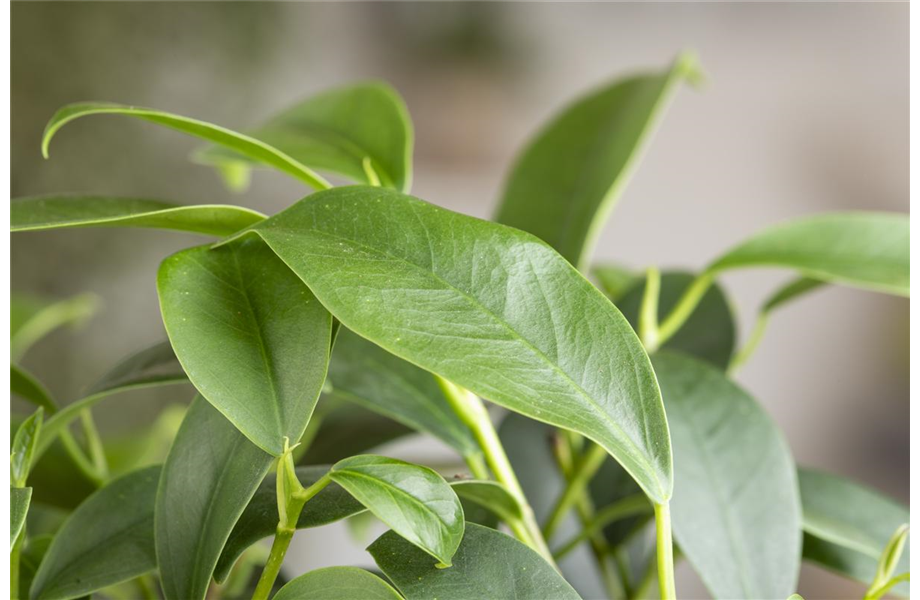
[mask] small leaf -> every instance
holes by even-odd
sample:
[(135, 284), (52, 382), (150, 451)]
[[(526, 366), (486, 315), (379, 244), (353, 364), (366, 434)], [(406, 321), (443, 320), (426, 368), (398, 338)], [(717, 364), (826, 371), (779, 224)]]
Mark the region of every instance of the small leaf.
[(354, 186), (317, 193), (253, 228), (345, 326), (394, 354), (498, 404), (544, 422), (574, 430), (598, 442), (622, 464), (655, 502), (667, 501), (671, 490), (671, 455), (664, 410), (649, 359), (627, 321), (600, 292), (546, 244), (521, 231), (448, 211), (391, 190)]
[(11, 298), (11, 327), (10, 331), (11, 357), (13, 361), (19, 360), (33, 344), (57, 328), (67, 325), (78, 325), (84, 322), (95, 313), (99, 305), (99, 299), (93, 294), (80, 294), (64, 300), (54, 301), (29, 295), (15, 294)]
[(42, 428), (44, 409), (40, 407), (26, 419), (18, 429), (12, 440), (10, 461), (11, 465), (11, 484), (15, 487), (24, 487), (32, 465)]
[(331, 396), (352, 402), (380, 413), (415, 429), (436, 436), (464, 456), (479, 454), (480, 450), (470, 430), (450, 407), (431, 374), (395, 356), (348, 330), (341, 330), (337, 338), (329, 367), (328, 382), (332, 387)]
[(393, 532), (388, 532), (376, 540), (368, 549), (377, 564), (407, 600), (467, 600), (474, 598), (512, 600), (578, 600), (579, 596), (558, 572), (534, 551), (522, 543), (501, 532), (468, 522), (464, 537), (454, 557), (453, 566), (447, 569), (436, 569), (428, 556)]
[(253, 238), (212, 249), (200, 247), (185, 250), (166, 259), (159, 268), (158, 285), (163, 320), (173, 348), (186, 373), (199, 392), (251, 440), (265, 451), (277, 456), (283, 452), (283, 439), (299, 440), (311, 416), (325, 379), (331, 344), (331, 317), (310, 291), (264, 243)]
[(899, 526), (892, 535), (885, 547), (879, 560), (875, 578), (866, 593), (866, 597), (879, 598), (883, 595), (883, 591), (895, 576), (898, 563), (901, 558), (910, 530), (909, 524), (905, 524)]
[(79, 597), (152, 571), (157, 567), (154, 544), (154, 502), (161, 466), (154, 466), (133, 472), (112, 481), (89, 497), (71, 515), (54, 538), (35, 576), (30, 596), (35, 600), (60, 600)]
[[(359, 183), (375, 183), (365, 167), (365, 160), (369, 160), (372, 172), (382, 185), (407, 192), (411, 184), (411, 164), (413, 140), (412, 126), (405, 104), (396, 91), (384, 83), (365, 82), (323, 92), (281, 112), (249, 135), (276, 148), (311, 168), (337, 173)], [(229, 174), (239, 187), (242, 175), (254, 161), (225, 148), (211, 147), (195, 155), (198, 161), (231, 170)]]
[(389, 584), (366, 570), (355, 567), (327, 567), (304, 574), (287, 583), (273, 596), (273, 600), (300, 600), (306, 598), (315, 598), (325, 600), (401, 600), (402, 598)]
[(672, 352), (657, 353), (653, 361), (666, 404), (675, 456), (675, 493), (671, 502), (674, 536), (681, 549), (714, 596), (727, 599), (788, 597), (795, 589), (800, 565), (801, 535), (801, 513), (794, 465), (790, 451), (780, 431), (754, 400), (716, 369), (698, 360)]
[(805, 277), (831, 283), (837, 283), (909, 297), (910, 260), (909, 253), (909, 215), (890, 213), (854, 212), (825, 214), (801, 219), (769, 228), (743, 242), (714, 262), (707, 270), (711, 273), (745, 267), (773, 267), (794, 269)]
[(462, 480), (451, 483), (451, 487), (461, 500), (469, 500), (493, 512), (504, 521), (520, 520), (522, 516), (522, 508), (515, 498), (510, 494), (505, 486), (495, 481)]
[(242, 207), (227, 205), (205, 205), (183, 206), (154, 200), (91, 196), (46, 196), (12, 200), (10, 214), (11, 232), (34, 231), (81, 227), (133, 227), (178, 230), (217, 236), (227, 236), (265, 219), (260, 213)]
[(32, 494), (32, 487), (10, 487), (10, 544), (11, 550), (25, 525)]
[(625, 78), (592, 93), (567, 107), (529, 143), (512, 170), (496, 215), (496, 221), (527, 231), (544, 240), (570, 262), (582, 270), (604, 223), (626, 185), (644, 145), (677, 82), (694, 77), (698, 74), (694, 59), (684, 54), (668, 70)]
[(164, 464), (156, 494), (155, 523), (156, 553), (162, 587), (167, 600), (202, 600), (205, 596), (215, 567), (229, 535), (272, 464), (273, 458), (253, 444), (203, 398), (195, 397)]
[(155, 123), (222, 146), (238, 152), (259, 163), (271, 166), (306, 183), (316, 189), (327, 189), (331, 185), (313, 171), (288, 155), (263, 142), (225, 128), (205, 122), (153, 109), (128, 106), (109, 103), (95, 103), (91, 102), (67, 105), (57, 111), (46, 126), (42, 142), (42, 154), (47, 158), (50, 141), (59, 129), (71, 121), (84, 116), (106, 114), (130, 116)]
[(52, 414), (57, 410), (57, 406), (46, 387), (30, 373), (21, 367), (11, 363), (10, 378), (11, 392), (35, 405), (43, 408), (47, 411)]
[(456, 494), (439, 474), (429, 468), (394, 459), (369, 455), (361, 455), (339, 461), (330, 469), (329, 477), (357, 499), (382, 521), (400, 535), (440, 561), (442, 565), (449, 565), (464, 533), (464, 518), (462, 508)]

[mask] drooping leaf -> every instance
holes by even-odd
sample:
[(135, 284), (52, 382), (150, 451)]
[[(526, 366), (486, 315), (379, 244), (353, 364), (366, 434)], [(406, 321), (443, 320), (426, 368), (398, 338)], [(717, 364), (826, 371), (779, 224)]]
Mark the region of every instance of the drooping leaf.
[(445, 565), (449, 565), (464, 533), (464, 517), (462, 507), (456, 494), (442, 477), (430, 468), (390, 458), (368, 455), (360, 455), (342, 460), (335, 464), (329, 472), (330, 478), (362, 503), (372, 513), (402, 537), (423, 550)]
[(681, 56), (668, 70), (629, 77), (592, 93), (567, 107), (530, 142), (512, 170), (496, 215), (496, 221), (525, 230), (544, 240), (575, 266), (582, 270), (604, 223), (626, 185), (647, 139), (678, 81), (697, 77), (696, 63), (690, 56)]
[(299, 440), (311, 416), (325, 379), (331, 344), (331, 317), (300, 279), (259, 239), (249, 238), (214, 249), (198, 247), (185, 250), (166, 259), (159, 268), (158, 285), (162, 315), (172, 346), (186, 373), (199, 392), (255, 444), (271, 454), (280, 455), (283, 450), (283, 439)]
[(499, 598), (507, 600), (578, 600), (579, 596), (558, 572), (533, 550), (502, 532), (467, 522), (466, 532), (454, 558), (452, 568), (437, 569), (426, 554), (391, 531), (376, 540), (368, 549), (379, 567), (407, 600), (467, 600), (471, 598)]
[(395, 354), (499, 404), (536, 419), (579, 432), (603, 445), (658, 503), (668, 500), (671, 488), (671, 460), (666, 421), (660, 395), (647, 355), (628, 323), (606, 298), (550, 247), (526, 233), (441, 209), (409, 196), (381, 188), (351, 187), (317, 193), (253, 228), (307, 284), (326, 307), (350, 329)]
[(234, 526), (268, 471), (274, 458), (253, 444), (213, 407), (199, 396), (192, 403), (164, 465), (156, 493), (155, 520), (156, 553), (162, 587), (167, 600), (200, 600), (204, 598), (218, 559)]
[(11, 363), (10, 378), (11, 392), (37, 406), (43, 407), (47, 411), (52, 414), (58, 409), (48, 389), (30, 373), (21, 367)]
[(128, 116), (155, 123), (222, 146), (244, 155), (257, 162), (271, 166), (317, 189), (327, 189), (331, 185), (309, 168), (283, 152), (261, 141), (219, 126), (186, 117), (152, 109), (108, 103), (90, 103), (71, 104), (63, 107), (56, 112), (46, 126), (42, 142), (42, 154), (47, 158), (50, 141), (59, 129), (69, 122), (84, 116), (106, 114)]
[(366, 570), (355, 567), (327, 567), (304, 574), (287, 583), (273, 596), (273, 600), (300, 600), (306, 598), (314, 598), (326, 600), (401, 600), (402, 598), (389, 584)]
[(671, 505), (674, 536), (682, 551), (715, 597), (731, 599), (788, 597), (795, 590), (800, 565), (801, 517), (794, 462), (782, 434), (756, 402), (715, 368), (691, 357), (671, 352), (657, 353), (653, 361), (667, 409), (675, 458), (675, 490)]
[[(867, 584), (873, 580), (878, 560), (891, 533), (902, 523), (909, 522), (910, 515), (907, 507), (870, 489), (841, 477), (811, 469), (800, 468), (798, 473), (802, 504), (805, 539), (803, 554), (804, 559)], [(906, 548), (896, 570), (897, 574), (909, 570), (909, 548)], [(893, 591), (900, 595), (909, 595), (909, 585), (905, 583), (897, 586)]]
[(11, 483), (16, 487), (24, 487), (31, 468), (42, 429), (44, 409), (40, 407), (22, 423), (13, 437), (11, 444), (10, 462), (11, 466)]
[(65, 325), (78, 325), (85, 321), (95, 313), (99, 304), (98, 298), (91, 294), (80, 294), (64, 300), (52, 300), (18, 293), (11, 296), (11, 327), (10, 331), (11, 357), (13, 361), (19, 360), (33, 344), (52, 331)]
[(831, 283), (837, 283), (909, 297), (910, 262), (909, 251), (909, 216), (895, 213), (865, 212), (823, 214), (797, 220), (769, 228), (743, 242), (714, 262), (707, 270), (711, 273), (717, 273), (731, 269), (749, 267), (772, 267), (793, 269), (805, 277)]
[(157, 567), (154, 543), (154, 504), (161, 466), (152, 466), (130, 473), (112, 481), (89, 497), (70, 516), (54, 538), (35, 576), (30, 595), (35, 600), (61, 600), (79, 597), (130, 579), (153, 570)]
[[(254, 131), (250, 135), (278, 149), (309, 167), (342, 175), (358, 183), (379, 184), (407, 192), (411, 184), (411, 164), (413, 140), (412, 126), (405, 104), (396, 91), (386, 84), (378, 82), (363, 82), (323, 92), (282, 112)], [(246, 177), (245, 173), (254, 161), (226, 148), (211, 147), (195, 156), (199, 161), (225, 169), (230, 168), (230, 174), (235, 178)]]
[(431, 374), (397, 357), (346, 329), (339, 333), (330, 362), (328, 380), (332, 387), (331, 395), (360, 405), (380, 413), (419, 431), (430, 433), (458, 451), (463, 457), (479, 453), (479, 448), (470, 430), (450, 407)]
[[(402, 424), (352, 403), (341, 403), (324, 412), (319, 430), (299, 463), (309, 465), (330, 464), (352, 455), (365, 453), (381, 445), (414, 433), (413, 430)], [(334, 397), (324, 396), (319, 405), (325, 402), (336, 401)]]
[(12, 548), (23, 529), (25, 524), (31, 499), (32, 491), (32, 487), (10, 487), (10, 547)]
[(205, 205), (183, 206), (155, 200), (92, 196), (45, 196), (18, 199), (11, 202), (10, 218), (11, 232), (17, 232), (82, 227), (133, 227), (178, 230), (217, 236), (229, 235), (264, 219), (260, 213), (243, 207), (228, 205)]
[[(702, 359), (724, 370), (727, 366), (734, 350), (735, 342), (735, 327), (732, 309), (724, 292), (720, 286), (713, 284), (707, 291), (694, 311), (681, 328), (663, 345), (664, 349), (678, 350)], [(693, 274), (682, 272), (664, 272), (661, 277), (658, 314), (660, 321), (669, 314), (694, 279)], [(637, 331), (641, 303), (645, 290), (645, 282), (641, 278), (639, 282), (616, 305)]]
[(522, 509), (520, 505), (503, 484), (493, 481), (467, 480), (461, 480), (451, 483), (451, 487), (461, 499), (469, 500), (495, 513), (503, 520), (508, 521), (522, 518)]

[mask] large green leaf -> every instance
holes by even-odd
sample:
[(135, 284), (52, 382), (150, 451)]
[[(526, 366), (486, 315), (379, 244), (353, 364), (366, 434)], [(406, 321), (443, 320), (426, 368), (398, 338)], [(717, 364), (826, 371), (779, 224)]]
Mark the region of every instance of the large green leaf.
[(401, 600), (401, 596), (386, 582), (366, 570), (355, 567), (328, 567), (307, 573), (288, 582), (278, 593), (273, 596), (273, 600), (300, 600), (306, 598), (315, 598), (325, 600)]
[(853, 212), (825, 214), (801, 219), (769, 228), (743, 242), (714, 262), (707, 270), (711, 273), (745, 267), (780, 267), (794, 269), (804, 276), (826, 282), (838, 283), (905, 296), (909, 296), (910, 272), (909, 241), (909, 215), (891, 213)]
[[(878, 561), (889, 538), (898, 526), (911, 520), (908, 508), (872, 490), (838, 476), (810, 469), (800, 468), (798, 472), (803, 514), (803, 526), (805, 537), (803, 558), (867, 584), (873, 579)], [(909, 570), (909, 547), (906, 547), (896, 570), (898, 574)], [(909, 585), (901, 584), (894, 589), (897, 594), (909, 595)]]
[(795, 590), (800, 564), (801, 534), (801, 511), (794, 463), (788, 447), (780, 431), (755, 401), (717, 369), (699, 360), (673, 352), (662, 352), (654, 357), (653, 362), (667, 407), (675, 458), (675, 490), (671, 505), (674, 535), (681, 549), (716, 598), (787, 598)]
[(158, 289), (163, 320), (176, 355), (197, 390), (260, 448), (277, 456), (283, 452), (285, 436), (293, 442), (300, 439), (312, 414), (326, 375), (330, 350), (332, 318), (299, 278), (258, 239), (250, 238), (214, 249), (195, 247), (169, 257), (161, 265), (158, 277)]
[(464, 536), (450, 569), (437, 569), (426, 554), (390, 531), (376, 540), (368, 549), (377, 564), (407, 600), (468, 600), (472, 598), (493, 598), (505, 600), (578, 600), (579, 596), (557, 571), (532, 549), (501, 532), (468, 522)]
[[(342, 175), (356, 182), (374, 184), (376, 178), (383, 185), (405, 191), (410, 187), (413, 138), (412, 125), (404, 103), (396, 91), (385, 83), (363, 82), (323, 92), (282, 112), (254, 131), (250, 135), (284, 152), (304, 165)], [(195, 156), (200, 161), (231, 169), (236, 176), (255, 161), (225, 148), (211, 147)]]
[[(724, 292), (720, 286), (714, 285), (708, 289), (695, 310), (679, 330), (663, 345), (663, 349), (678, 350), (702, 359), (724, 370), (728, 365), (735, 347), (735, 327), (732, 309)], [(693, 275), (683, 272), (664, 272), (661, 277), (658, 315), (660, 320), (669, 314), (694, 279)], [(639, 284), (635, 286), (616, 304), (633, 326), (637, 329), (641, 304), (645, 289), (645, 283), (640, 279)]]
[(37, 406), (43, 407), (48, 413), (53, 413), (57, 410), (57, 406), (50, 393), (41, 382), (30, 373), (21, 367), (11, 363), (10, 380), (11, 392)]
[(71, 515), (54, 538), (35, 576), (30, 595), (34, 599), (61, 600), (79, 597), (154, 570), (157, 566), (154, 543), (154, 504), (161, 466), (154, 466), (133, 472), (112, 481), (89, 497)]
[(11, 315), (10, 327), (11, 359), (15, 361), (22, 357), (33, 344), (52, 331), (65, 325), (79, 325), (92, 316), (99, 306), (99, 299), (92, 294), (81, 294), (62, 300), (54, 300), (26, 294), (17, 293), (11, 295), (10, 307)]
[(270, 467), (274, 458), (253, 444), (213, 407), (199, 396), (192, 403), (164, 465), (156, 493), (155, 522), (156, 553), (162, 587), (167, 600), (200, 600), (204, 598), (214, 569), (230, 533)]
[(32, 487), (10, 487), (10, 545), (11, 549), (25, 526), (26, 519), (28, 512), (32, 494)]
[(380, 456), (360, 455), (342, 460), (335, 464), (329, 472), (330, 478), (351, 494), (394, 531), (448, 567), (464, 533), (464, 513), (457, 495), (440, 475), (430, 468)]
[(399, 358), (344, 328), (338, 335), (329, 367), (328, 382), (332, 387), (331, 395), (360, 405), (380, 413), (419, 431), (430, 433), (455, 449), (463, 456), (471, 456), (480, 452), (472, 433), (451, 408), (431, 374)]
[(546, 241), (574, 265), (584, 270), (586, 261), (604, 223), (626, 185), (644, 145), (677, 82), (696, 75), (696, 65), (690, 57), (682, 56), (666, 71), (632, 76), (596, 91), (567, 107), (530, 142), (512, 170), (496, 215), (497, 221), (529, 232)]
[(393, 353), (505, 407), (548, 423), (577, 431), (601, 444), (623, 465), (655, 502), (666, 502), (671, 492), (671, 458), (667, 424), (658, 387), (648, 357), (627, 321), (603, 295), (550, 247), (527, 233), (448, 211), (400, 193), (380, 188), (352, 187), (317, 193), (253, 228), (308, 285), (320, 300), (347, 327)]
[(61, 127), (74, 120), (85, 116), (105, 114), (128, 116), (152, 122), (222, 146), (244, 155), (254, 161), (276, 168), (317, 189), (327, 189), (331, 185), (309, 168), (283, 152), (261, 141), (219, 126), (186, 117), (152, 109), (108, 103), (90, 102), (71, 104), (63, 107), (56, 112), (46, 126), (42, 142), (42, 153), (47, 158), (50, 141)]
[(264, 219), (260, 213), (241, 207), (229, 205), (206, 205), (182, 206), (155, 200), (91, 196), (46, 196), (14, 200), (11, 204), (10, 218), (11, 232), (32, 231), (80, 227), (133, 227), (178, 230), (217, 236), (229, 235)]

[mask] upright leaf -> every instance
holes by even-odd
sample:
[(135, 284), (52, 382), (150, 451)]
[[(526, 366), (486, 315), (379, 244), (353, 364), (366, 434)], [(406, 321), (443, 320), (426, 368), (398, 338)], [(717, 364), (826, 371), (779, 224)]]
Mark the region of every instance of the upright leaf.
[(11, 444), (10, 462), (11, 466), (11, 484), (16, 487), (24, 487), (32, 465), (42, 428), (44, 409), (40, 407), (22, 423), (13, 437)]
[(677, 353), (661, 352), (653, 360), (667, 408), (675, 456), (675, 490), (671, 505), (675, 540), (715, 598), (785, 598), (794, 592), (800, 565), (801, 535), (801, 513), (794, 465), (790, 451), (780, 431), (752, 398), (725, 377), (722, 372), (698, 360)]
[(496, 215), (497, 221), (529, 232), (544, 240), (574, 265), (584, 270), (590, 253), (604, 223), (626, 185), (647, 139), (677, 82), (697, 77), (697, 68), (692, 57), (682, 56), (666, 71), (638, 75), (621, 80), (594, 92), (566, 108), (530, 142), (512, 170)]
[(306, 598), (320, 598), (324, 600), (402, 600), (401, 596), (387, 583), (375, 575), (357, 567), (327, 567), (304, 574), (287, 583), (273, 596), (273, 600), (298, 600)]
[(167, 600), (200, 600), (204, 598), (217, 562), (230, 533), (270, 467), (273, 458), (253, 444), (202, 397), (195, 397), (163, 467), (156, 494), (155, 519), (156, 553), (162, 587)]
[[(405, 104), (396, 91), (386, 84), (378, 82), (363, 82), (323, 92), (289, 108), (249, 134), (310, 167), (343, 175), (358, 183), (379, 184), (407, 192), (411, 184), (411, 164), (413, 141), (412, 125)], [(224, 168), (231, 168), (234, 177), (246, 177), (245, 173), (255, 161), (225, 147), (210, 147), (195, 157), (202, 162)]]
[(558, 572), (532, 549), (501, 532), (468, 522), (464, 536), (450, 569), (437, 569), (426, 554), (393, 532), (386, 533), (368, 548), (376, 563), (407, 600), (467, 600), (471, 598), (499, 598), (506, 600), (578, 600), (579, 596)]
[(464, 517), (462, 508), (456, 494), (439, 474), (429, 468), (394, 459), (368, 455), (361, 455), (341, 460), (333, 466), (329, 474), (332, 480), (340, 485), (399, 535), (437, 559), (443, 565), (451, 566), (451, 560), (464, 534)]
[(25, 525), (32, 494), (32, 487), (10, 487), (10, 547), (12, 548), (23, 529)]
[(23, 294), (12, 294), (10, 303), (11, 315), (10, 335), (12, 360), (17, 361), (36, 342), (55, 329), (67, 325), (78, 325), (85, 321), (95, 313), (99, 304), (98, 298), (91, 294), (80, 294), (64, 300), (54, 300)]
[(671, 457), (666, 418), (655, 378), (645, 351), (626, 320), (601, 293), (546, 244), (521, 231), (444, 210), (398, 192), (377, 188), (340, 188), (313, 195), (252, 229), (305, 281), (320, 300), (345, 326), (393, 353), (501, 405), (542, 421), (577, 431), (601, 444), (623, 465), (656, 503), (668, 500), (671, 489)]
[(61, 600), (83, 596), (154, 570), (157, 566), (154, 542), (154, 504), (161, 466), (153, 466), (133, 472), (112, 481), (89, 497), (70, 516), (59, 531), (48, 549), (34, 578), (30, 595), (35, 600)]
[(331, 336), (331, 317), (306, 286), (258, 239), (247, 239), (215, 249), (200, 247), (185, 250), (166, 259), (159, 268), (158, 285), (163, 320), (175, 352), (189, 378), (202, 395), (254, 443), (267, 452), (279, 456), (283, 450), (283, 439), (299, 440), (311, 416), (323, 384), (329, 359)]
[(30, 373), (24, 369), (16, 365), (11, 363), (10, 378), (11, 392), (37, 406), (42, 407), (50, 413), (54, 413), (58, 408), (47, 388)]
[(12, 232), (35, 231), (54, 229), (84, 227), (133, 227), (178, 230), (217, 236), (226, 236), (264, 219), (260, 213), (241, 207), (229, 205), (204, 205), (182, 206), (154, 200), (92, 196), (44, 196), (18, 199), (11, 203), (10, 220)]

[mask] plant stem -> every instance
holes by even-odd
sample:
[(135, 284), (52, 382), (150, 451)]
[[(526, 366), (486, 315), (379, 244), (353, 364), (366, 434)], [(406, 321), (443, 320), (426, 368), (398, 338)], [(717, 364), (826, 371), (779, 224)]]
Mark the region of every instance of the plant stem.
[(660, 292), (660, 271), (655, 267), (648, 267), (646, 274), (646, 282), (639, 315), (639, 335), (645, 348), (657, 348), (659, 344), (658, 312)]
[(642, 514), (649, 514), (651, 507), (647, 498), (642, 494), (636, 494), (621, 499), (605, 507), (596, 513), (593, 519), (584, 527), (582, 531), (554, 552), (555, 559), (560, 560), (581, 543), (593, 535), (600, 532), (610, 524), (619, 520)]
[(676, 600), (676, 591), (674, 577), (674, 566), (670, 519), (669, 505), (665, 503), (655, 505), (657, 566), (659, 581), (660, 596), (662, 600)]
[(654, 352), (680, 329), (693, 312), (713, 282), (713, 275), (705, 272), (696, 278), (686, 290), (670, 313), (661, 323), (658, 329), (658, 338), (656, 346), (646, 348), (649, 353)]
[(100, 436), (96, 427), (90, 409), (81, 411), (80, 416), (82, 426), (89, 451), (89, 455), (97, 474), (104, 480), (108, 479), (108, 466)]
[(10, 598), (13, 600), (19, 600), (19, 595), (20, 563), (21, 551), (25, 536), (25, 528), (23, 528), (15, 542), (11, 551), (10, 560), (10, 590), (11, 594)]
[(153, 583), (149, 575), (143, 575), (138, 577), (136, 581), (139, 589), (144, 600), (157, 600), (159, 597), (154, 588)]
[(450, 405), (463, 422), (470, 428), (481, 448), (486, 462), (498, 481), (505, 485), (510, 494), (518, 501), (524, 517), (512, 520), (507, 523), (517, 538), (539, 553), (552, 565), (557, 568), (534, 515), (532, 508), (527, 500), (495, 430), (488, 413), (481, 399), (470, 391), (436, 375), (437, 381)]
[(559, 525), (584, 492), (591, 479), (607, 458), (608, 454), (603, 447), (592, 443), (589, 448), (574, 467), (567, 479), (566, 488), (555, 504), (543, 528), (544, 539), (551, 539)]
[(474, 478), (482, 480), (486, 480), (490, 479), (490, 474), (486, 465), (482, 454), (478, 453), (466, 456), (464, 459)]
[(747, 361), (759, 345), (766, 329), (769, 318), (767, 312), (761, 312), (758, 316), (755, 326), (747, 341), (742, 348), (731, 359), (727, 371), (729, 376), (734, 375), (737, 370)]
[(105, 479), (97, 470), (92, 462), (87, 458), (77, 442), (74, 438), (70, 430), (65, 428), (61, 431), (60, 436), (62, 444), (66, 451), (82, 474), (98, 486), (101, 486)]
[(883, 586), (879, 588), (871, 594), (867, 592), (867, 593), (863, 600), (879, 600), (885, 596), (893, 587), (900, 583), (910, 581), (910, 573), (906, 572), (891, 579)]

